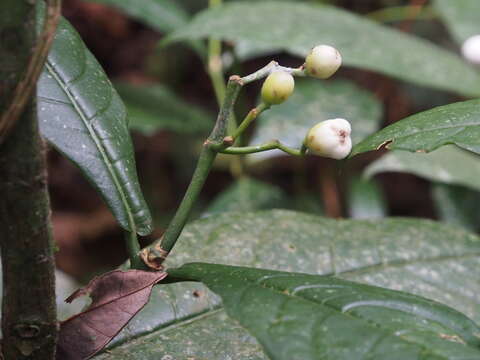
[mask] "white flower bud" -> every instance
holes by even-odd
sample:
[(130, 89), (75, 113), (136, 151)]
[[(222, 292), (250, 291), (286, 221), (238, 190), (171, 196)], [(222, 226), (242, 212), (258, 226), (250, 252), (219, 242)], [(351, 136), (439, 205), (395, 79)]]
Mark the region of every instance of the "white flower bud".
[(465, 58), (466, 59), (471, 62), (471, 63), (480, 65), (480, 34), (471, 37), (466, 40), (463, 44), (462, 49), (462, 53)]
[(311, 153), (321, 156), (340, 160), (348, 156), (352, 148), (352, 143), (350, 135), (351, 131), (350, 123), (344, 119), (338, 118), (336, 119), (331, 119), (320, 122), (310, 129), (305, 139), (305, 146), (309, 149)]
[(270, 105), (283, 103), (293, 93), (295, 84), (294, 79), (292, 75), (284, 71), (274, 71), (267, 77), (263, 84), (261, 91), (261, 95), (263, 102)]
[(342, 58), (338, 50), (333, 47), (326, 45), (319, 45), (314, 47), (306, 58), (305, 65), (306, 69), (306, 73), (311, 76), (322, 79), (326, 79), (330, 77), (338, 70), (342, 63)]

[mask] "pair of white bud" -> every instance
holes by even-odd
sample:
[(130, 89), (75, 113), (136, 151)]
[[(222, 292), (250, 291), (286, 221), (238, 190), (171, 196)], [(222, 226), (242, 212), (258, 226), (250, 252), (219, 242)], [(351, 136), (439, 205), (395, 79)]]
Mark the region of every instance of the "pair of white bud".
[[(344, 119), (330, 119), (319, 123), (310, 129), (304, 141), (304, 146), (313, 154), (338, 160), (347, 157), (351, 150), (352, 146), (350, 135), (351, 131), (351, 127), (348, 121)], [(304, 66), (306, 75), (321, 79), (326, 79), (333, 75), (339, 68), (342, 62), (342, 58), (338, 50), (333, 47), (326, 45), (318, 45), (312, 49), (310, 53), (306, 57)], [(293, 76), (288, 71), (273, 71), (266, 79), (262, 87), (261, 93), (262, 101), (269, 105), (273, 105), (283, 103), (293, 93), (295, 84)]]
[[(304, 67), (307, 75), (321, 79), (326, 79), (333, 75), (341, 66), (342, 60), (340, 53), (333, 47), (326, 45), (318, 45), (312, 49), (310, 53), (306, 56)], [(294, 90), (295, 83), (292, 74), (282, 70), (278, 70), (269, 74), (262, 86), (261, 95), (263, 102), (269, 105), (274, 105), (282, 103), (290, 97)]]

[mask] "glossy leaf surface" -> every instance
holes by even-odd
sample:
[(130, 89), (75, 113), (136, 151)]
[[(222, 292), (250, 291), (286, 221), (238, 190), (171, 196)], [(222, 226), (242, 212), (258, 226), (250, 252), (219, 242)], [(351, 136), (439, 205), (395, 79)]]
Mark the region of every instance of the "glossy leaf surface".
[[(346, 65), (375, 71), (418, 84), (475, 96), (480, 94), (480, 74), (456, 55), (437, 46), (432, 43), (377, 24), (352, 13), (327, 5), (269, 1), (261, 2), (250, 2), (232, 3), (216, 9), (206, 10), (198, 15), (186, 26), (173, 33), (169, 41), (197, 39), (212, 36), (239, 43), (251, 51), (263, 52), (283, 50), (303, 58), (313, 46), (324, 43), (332, 45), (339, 49)], [(279, 22), (281, 18), (281, 26), (273, 26)]]
[(124, 83), (116, 83), (115, 86), (126, 106), (129, 116), (129, 125), (131, 129), (137, 130), (149, 136), (159, 130), (168, 130), (183, 134), (207, 134), (214, 124), (213, 120), (214, 118), (201, 108), (183, 100), (173, 93), (167, 88), (160, 85), (138, 86), (131, 85)]
[(435, 0), (434, 5), (435, 9), (445, 22), (452, 35), (459, 44), (461, 44), (471, 36), (480, 34), (480, 2), (477, 0)]
[(138, 234), (145, 235), (151, 232), (151, 216), (141, 191), (137, 177), (134, 156), (134, 151), (128, 128), (126, 111), (123, 103), (100, 66), (85, 46), (77, 33), (66, 20), (61, 19), (46, 65), (37, 85), (38, 114), (40, 131), (45, 138), (79, 167), (104, 198), (122, 227), (131, 231), (133, 222)]
[[(480, 318), (480, 301), (477, 295), (480, 291), (480, 238), (460, 229), (425, 220), (399, 219), (365, 220), (333, 220), (291, 211), (276, 210), (250, 213), (225, 213), (192, 223), (185, 228), (168, 262), (170, 267), (179, 266), (187, 262), (198, 261), (324, 275), (334, 274), (345, 279), (414, 293), (446, 304), (468, 315), (478, 322)], [(232, 320), (226, 319), (219, 298), (199, 283), (179, 283), (154, 287), (151, 301), (116, 339), (116, 344), (108, 355), (98, 355), (99, 359), (153, 360), (166, 355), (181, 359), (189, 356), (205, 359), (225, 358), (229, 356), (233, 359), (264, 359), (257, 343)]]
[[(303, 141), (309, 129), (321, 121), (334, 118), (344, 118), (350, 121), (352, 128), (352, 138), (354, 145), (378, 128), (382, 112), (381, 104), (368, 92), (359, 88), (350, 82), (341, 80), (324, 82), (312, 79), (296, 80), (295, 90), (291, 97), (282, 105), (273, 107), (261, 115), (256, 121), (256, 129), (249, 144), (254, 145), (276, 139), (292, 147), (300, 148)], [(259, 159), (276, 155), (284, 154), (278, 150), (250, 155), (252, 159)]]
[(477, 359), (480, 355), (480, 328), (472, 321), (460, 313), (436, 302), (405, 293), (357, 283), (331, 277), (202, 263), (193, 263), (169, 271), (169, 275), (176, 278), (200, 281), (222, 297), (223, 304), (228, 314), (246, 328), (259, 340), (270, 359), (277, 360), (351, 359), (356, 358), (383, 359)]
[(420, 153), (412, 153), (401, 151), (394, 151), (386, 153), (384, 156), (372, 163), (365, 170), (365, 176), (371, 177), (379, 173), (386, 172), (404, 172), (413, 174), (434, 182), (449, 184), (461, 185), (475, 190), (480, 191), (480, 157), (451, 145), (436, 150), (428, 154)]
[(397, 122), (368, 137), (353, 148), (350, 157), (361, 153), (378, 149), (384, 145), (389, 149), (395, 149), (422, 152), (429, 152), (447, 144), (455, 144), (462, 148), (480, 154), (480, 100), (469, 100), (471, 101), (460, 102), (438, 107), (411, 116)]

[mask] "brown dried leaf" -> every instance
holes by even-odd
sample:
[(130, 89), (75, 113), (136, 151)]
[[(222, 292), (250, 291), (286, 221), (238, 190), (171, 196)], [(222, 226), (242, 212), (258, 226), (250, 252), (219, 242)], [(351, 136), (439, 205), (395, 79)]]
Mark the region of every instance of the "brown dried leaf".
[(130, 320), (133, 316), (145, 306), (148, 301), (153, 286), (167, 276), (167, 272), (149, 272), (137, 270), (126, 271), (116, 270), (95, 278), (85, 287), (74, 292), (66, 301), (70, 302), (83, 295), (89, 295), (92, 299), (91, 305), (84, 311), (61, 323), (57, 352), (57, 360), (80, 360), (87, 359), (95, 354), (108, 344), (112, 339)]

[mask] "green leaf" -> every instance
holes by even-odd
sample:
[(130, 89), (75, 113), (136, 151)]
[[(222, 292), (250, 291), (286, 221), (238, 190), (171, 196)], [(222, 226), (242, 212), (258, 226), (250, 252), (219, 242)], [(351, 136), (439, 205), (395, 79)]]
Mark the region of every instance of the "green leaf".
[(461, 226), (471, 231), (478, 231), (480, 222), (480, 214), (478, 211), (478, 205), (480, 202), (480, 192), (471, 190), (465, 187), (440, 184), (435, 184), (432, 188), (432, 198), (436, 209), (437, 215), (442, 221), (451, 224)]
[(116, 83), (115, 86), (126, 105), (129, 116), (129, 125), (131, 129), (137, 130), (147, 135), (150, 135), (160, 130), (168, 130), (183, 134), (194, 134), (201, 133), (206, 134), (213, 125), (212, 117), (207, 112), (196, 106), (181, 99), (164, 86), (160, 85), (136, 86), (125, 83)]
[[(152, 220), (137, 179), (133, 147), (128, 129), (125, 107), (103, 70), (85, 46), (77, 33), (66, 20), (61, 19), (55, 39), (37, 87), (38, 114), (40, 131), (45, 138), (78, 166), (101, 194), (123, 228), (130, 230), (135, 226), (137, 232), (142, 235), (150, 234)], [(42, 18), (43, 11), (37, 13)]]
[(433, 109), (413, 115), (397, 122), (368, 137), (353, 148), (350, 157), (368, 151), (377, 150), (384, 145), (391, 150), (395, 149), (422, 152), (429, 152), (447, 144), (455, 144), (462, 148), (480, 154), (480, 100), (471, 100), (438, 107)]
[(250, 211), (267, 209), (280, 208), (284, 207), (287, 202), (287, 197), (284, 191), (280, 188), (273, 185), (264, 183), (250, 178), (242, 177), (217, 196), (212, 202), (205, 212), (204, 216), (209, 216), (230, 211), (242, 211), (246, 212)]
[(430, 87), (453, 91), (470, 96), (480, 95), (480, 74), (456, 55), (429, 42), (376, 23), (332, 6), (286, 2), (266, 1), (264, 2), (248, 2), (234, 3), (201, 12), (186, 26), (177, 30), (169, 37), (168, 42), (204, 38), (212, 36), (239, 43), (251, 50), (263, 52), (284, 50), (292, 54), (304, 57), (313, 46), (323, 43), (332, 45), (339, 49), (346, 65), (379, 72), (407, 81)]
[(480, 157), (451, 145), (448, 145), (428, 154), (422, 153), (412, 153), (401, 151), (393, 151), (386, 154), (379, 159), (370, 164), (365, 170), (365, 175), (369, 178), (379, 173), (386, 172), (403, 172), (410, 173), (434, 182), (449, 184), (461, 185), (475, 190), (480, 191)]
[(372, 180), (368, 180), (357, 178), (353, 178), (349, 184), (348, 194), (347, 198), (349, 217), (357, 219), (369, 219), (386, 217), (385, 216), (387, 212), (386, 205), (382, 190), (379, 185)]
[(331, 277), (211, 264), (193, 263), (169, 271), (169, 276), (183, 280), (202, 281), (213, 291), (221, 296), (228, 314), (251, 332), (260, 342), (269, 358), (277, 360), (351, 359), (355, 358), (390, 359), (478, 359), (480, 355), (480, 328), (472, 321), (457, 311), (430, 300), (405, 293), (356, 283)]
[(189, 15), (175, 0), (87, 0), (91, 2), (114, 6), (127, 14), (161, 32), (169, 32), (185, 25), (188, 21)]
[(465, 40), (474, 35), (480, 34), (480, 2), (477, 0), (434, 0), (434, 7), (445, 22), (449, 30), (455, 39), (461, 45)]
[[(303, 141), (309, 129), (321, 121), (333, 118), (345, 118), (351, 122), (352, 130), (352, 139), (355, 144), (377, 129), (382, 113), (381, 104), (369, 93), (359, 88), (350, 82), (342, 80), (323, 82), (310, 80), (298, 80), (294, 92), (285, 104), (273, 107), (261, 115), (257, 122), (250, 144), (254, 145), (276, 139), (292, 147), (300, 148)], [(282, 154), (279, 150), (250, 155), (251, 159), (259, 159)]]
[[(344, 279), (410, 292), (444, 303), (480, 322), (480, 282), (480, 238), (463, 230), (427, 220), (401, 219), (361, 220), (334, 220), (291, 211), (276, 210), (248, 213), (224, 213), (191, 223), (184, 230), (167, 264), (169, 268), (193, 261), (262, 268), (322, 275), (335, 275)], [(264, 359), (255, 340), (232, 320), (227, 319), (218, 297), (200, 283), (175, 283), (155, 287), (150, 303), (122, 332), (108, 354), (100, 355), (97, 359), (152, 360), (168, 355), (175, 359), (193, 357), (197, 359)]]

